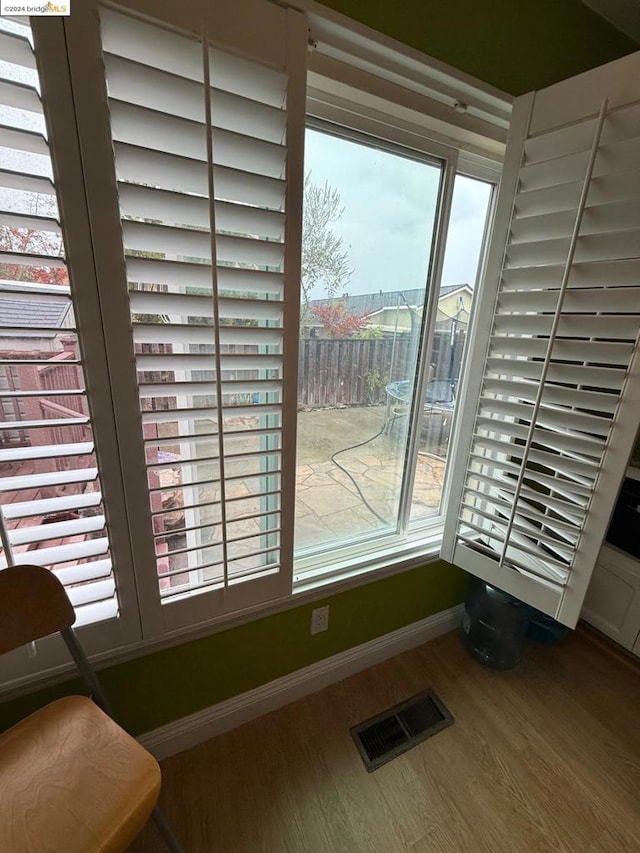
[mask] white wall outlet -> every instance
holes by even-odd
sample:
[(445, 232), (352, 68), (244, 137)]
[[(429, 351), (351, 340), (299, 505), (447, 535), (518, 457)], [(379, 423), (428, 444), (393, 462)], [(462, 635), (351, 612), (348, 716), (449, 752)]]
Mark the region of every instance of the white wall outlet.
[(311, 634), (315, 634), (326, 631), (328, 628), (329, 614), (329, 606), (323, 606), (312, 610), (311, 621)]

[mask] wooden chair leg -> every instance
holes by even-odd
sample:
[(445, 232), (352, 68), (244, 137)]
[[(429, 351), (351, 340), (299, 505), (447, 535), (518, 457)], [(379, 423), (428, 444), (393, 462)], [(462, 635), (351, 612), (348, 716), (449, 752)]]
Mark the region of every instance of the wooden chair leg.
[(158, 829), (162, 836), (168, 850), (172, 853), (184, 853), (182, 848), (172, 831), (163, 813), (157, 805), (153, 810), (152, 815), (154, 821)]

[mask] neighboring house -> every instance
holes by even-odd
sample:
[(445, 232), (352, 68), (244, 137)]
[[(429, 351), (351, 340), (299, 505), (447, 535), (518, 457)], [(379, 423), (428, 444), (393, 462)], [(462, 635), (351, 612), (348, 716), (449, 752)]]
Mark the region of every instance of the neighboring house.
[[(41, 352), (59, 352), (61, 348), (58, 339), (58, 330), (73, 328), (73, 315), (70, 303), (43, 299), (32, 298), (26, 299), (6, 293), (0, 293), (0, 326), (3, 330), (0, 336), (0, 350), (5, 351), (31, 350)], [(20, 327), (19, 333), (10, 331), (15, 325)], [(1, 282), (6, 286), (9, 282)]]
[(330, 298), (309, 300), (309, 309), (318, 306), (324, 306), (339, 303), (343, 303), (347, 312), (359, 315), (368, 315), (387, 307), (394, 307), (400, 304), (420, 304), (424, 299), (424, 288), (385, 291), (354, 295), (346, 293), (340, 296)]
[[(423, 288), (404, 291), (393, 291), (353, 296), (336, 297), (331, 299), (310, 301), (302, 336), (322, 338), (327, 336), (322, 324), (313, 318), (313, 307), (342, 303), (347, 313), (366, 317), (366, 327), (378, 329), (386, 335), (411, 332), (411, 315), (415, 319), (421, 317), (425, 293)], [(468, 324), (473, 296), (473, 289), (467, 284), (442, 286), (440, 293), (436, 322), (436, 330), (451, 331), (451, 320), (455, 321), (455, 331), (466, 331)]]
[(473, 289), (467, 284), (442, 288), (438, 304), (438, 309), (436, 319), (436, 330), (452, 331), (452, 322), (455, 323), (454, 331), (467, 331), (473, 298)]

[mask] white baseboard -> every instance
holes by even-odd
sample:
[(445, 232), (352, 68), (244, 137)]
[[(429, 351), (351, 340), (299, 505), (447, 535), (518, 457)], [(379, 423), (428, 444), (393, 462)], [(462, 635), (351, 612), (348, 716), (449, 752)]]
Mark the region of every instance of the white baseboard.
[(213, 737), (321, 689), (373, 665), (424, 643), (456, 628), (460, 620), (463, 605), (459, 605), (337, 654), (268, 683), (146, 733), (139, 738), (140, 742), (160, 760), (199, 744)]

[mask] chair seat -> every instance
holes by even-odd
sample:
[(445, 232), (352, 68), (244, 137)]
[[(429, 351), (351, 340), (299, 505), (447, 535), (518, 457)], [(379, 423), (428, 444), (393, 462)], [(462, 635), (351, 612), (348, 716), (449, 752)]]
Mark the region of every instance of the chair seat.
[(126, 850), (148, 819), (157, 801), (161, 783), (160, 769), (155, 759), (90, 700), (81, 696), (72, 696), (55, 701), (28, 717), (0, 736), (0, 842), (2, 853), (113, 853)]

